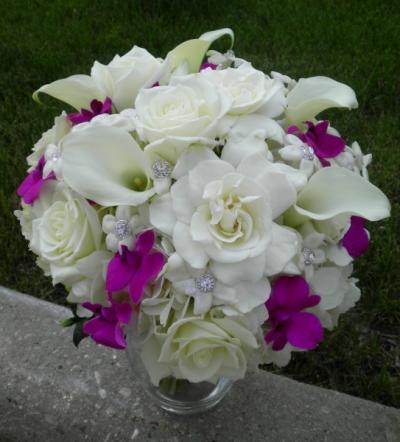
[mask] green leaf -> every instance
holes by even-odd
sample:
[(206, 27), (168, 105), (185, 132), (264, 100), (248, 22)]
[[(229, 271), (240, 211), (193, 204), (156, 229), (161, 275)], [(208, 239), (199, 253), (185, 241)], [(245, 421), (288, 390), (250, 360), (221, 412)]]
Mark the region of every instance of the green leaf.
[(76, 347), (78, 347), (81, 341), (89, 335), (85, 334), (83, 330), (84, 320), (79, 321), (81, 322), (77, 322), (73, 333), (73, 342)]
[(61, 323), (63, 327), (69, 327), (75, 324), (76, 323), (76, 319), (75, 317), (71, 317), (63, 321), (61, 322), (63, 323)]

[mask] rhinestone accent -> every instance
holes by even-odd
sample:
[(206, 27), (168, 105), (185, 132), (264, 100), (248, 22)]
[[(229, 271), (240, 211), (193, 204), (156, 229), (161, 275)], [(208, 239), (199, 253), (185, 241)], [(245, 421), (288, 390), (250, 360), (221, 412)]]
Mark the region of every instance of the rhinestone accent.
[(53, 154), (52, 152), (51, 159), (54, 162), (58, 161), (61, 155), (60, 156), (60, 152), (54, 152)]
[(50, 153), (49, 158), (50, 161), (56, 162), (60, 159), (61, 155), (61, 152), (59, 147), (53, 144), (50, 144), (48, 148), (48, 152)]
[(155, 178), (167, 178), (170, 176), (172, 171), (171, 166), (169, 162), (163, 159), (158, 159), (160, 160), (156, 160), (152, 165), (152, 168)]
[(315, 157), (314, 151), (312, 147), (308, 145), (304, 144), (300, 147), (302, 153), (303, 159), (310, 160), (308, 161), (313, 161)]
[(205, 293), (209, 293), (213, 291), (215, 287), (216, 281), (215, 277), (209, 272), (208, 272), (195, 279), (195, 283), (196, 287), (200, 292)]
[(302, 251), (303, 255), (304, 263), (306, 266), (312, 265), (314, 262), (315, 258), (315, 254), (312, 249), (305, 247)]
[(115, 234), (119, 240), (122, 240), (128, 237), (131, 233), (131, 229), (127, 220), (117, 220), (114, 226), (114, 230)]

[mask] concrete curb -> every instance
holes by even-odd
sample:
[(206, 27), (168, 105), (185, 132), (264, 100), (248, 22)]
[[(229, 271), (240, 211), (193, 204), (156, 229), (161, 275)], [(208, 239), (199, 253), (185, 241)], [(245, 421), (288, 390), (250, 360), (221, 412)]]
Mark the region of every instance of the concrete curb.
[(282, 441), (400, 442), (400, 411), (343, 394), (303, 384), (278, 376), (262, 372), (248, 376), (246, 380), (238, 382), (219, 407), (212, 412), (192, 417), (176, 417), (163, 412), (151, 403), (131, 374), (124, 353), (99, 347), (86, 340), (77, 350), (71, 343), (71, 330), (60, 328), (59, 321), (71, 315), (67, 309), (0, 287), (0, 442), (47, 441), (51, 442), (66, 441), (176, 441), (215, 442), (238, 441)]

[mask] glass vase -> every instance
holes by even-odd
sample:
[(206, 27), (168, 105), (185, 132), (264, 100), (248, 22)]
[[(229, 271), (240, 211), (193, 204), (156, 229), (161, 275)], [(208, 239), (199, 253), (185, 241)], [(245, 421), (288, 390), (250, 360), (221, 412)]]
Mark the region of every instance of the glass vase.
[(173, 377), (163, 378), (158, 386), (153, 385), (145, 367), (142, 362), (141, 357), (141, 347), (131, 335), (127, 343), (127, 354), (130, 367), (136, 381), (140, 382), (145, 391), (156, 405), (169, 412), (180, 415), (189, 415), (204, 412), (213, 408), (222, 400), (229, 391), (234, 382), (226, 378), (219, 378), (216, 384), (209, 382), (192, 383), (184, 379), (178, 379)]

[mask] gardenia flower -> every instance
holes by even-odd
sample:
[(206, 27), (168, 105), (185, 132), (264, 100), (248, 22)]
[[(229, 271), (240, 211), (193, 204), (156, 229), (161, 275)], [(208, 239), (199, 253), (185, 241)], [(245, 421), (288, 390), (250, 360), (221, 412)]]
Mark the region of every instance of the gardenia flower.
[(150, 220), (153, 225), (168, 234), (172, 234), (176, 252), (194, 268), (200, 269), (205, 267), (210, 259), (223, 263), (238, 263), (250, 258), (261, 257), (271, 240), (272, 221), (282, 214), (296, 200), (296, 190), (289, 177), (275, 168), (261, 155), (254, 155), (243, 160), (236, 170), (231, 164), (218, 160), (202, 161), (176, 182), (171, 189), (171, 194), (154, 201), (150, 206)]
[(228, 113), (234, 115), (242, 115), (256, 112), (267, 117), (272, 118), (279, 116), (285, 110), (286, 104), (286, 99), (284, 93), (284, 89), (281, 82), (267, 77), (264, 73), (253, 68), (250, 63), (243, 63), (237, 68), (229, 68), (221, 70), (206, 70), (202, 72), (202, 76), (217, 86), (223, 89), (226, 94), (232, 99), (232, 104)]
[(95, 209), (82, 197), (69, 189), (62, 183), (58, 183), (53, 194), (49, 207), (43, 212), (42, 216), (33, 220), (32, 225), (32, 237), (30, 246), (37, 255), (48, 264), (54, 284), (61, 282), (69, 286), (79, 278), (80, 274), (76, 266), (77, 262), (100, 248), (101, 236), (101, 226)]
[[(247, 367), (246, 353), (257, 348), (258, 344), (254, 336), (244, 325), (234, 318), (214, 318), (210, 316), (206, 318), (188, 317), (175, 321), (168, 330), (165, 337), (161, 336), (162, 342), (159, 355), (150, 352), (151, 341), (144, 346), (142, 358), (154, 384), (158, 385), (160, 379), (158, 373), (160, 364), (167, 368), (174, 377), (186, 379), (190, 382), (216, 382), (220, 376), (235, 380), (243, 378)], [(152, 349), (157, 351), (157, 346)]]
[(272, 350), (277, 351), (282, 350), (288, 342), (294, 347), (305, 350), (313, 349), (323, 340), (323, 330), (319, 318), (311, 313), (303, 311), (320, 303), (320, 296), (316, 295), (310, 295), (310, 290), (306, 281), (300, 276), (286, 277), (288, 276), (282, 276), (275, 281), (273, 285), (271, 295), (266, 303), (269, 314), (268, 325), (268, 331), (264, 338), (267, 344), (272, 343)]
[(172, 78), (170, 85), (141, 90), (136, 100), (135, 105), (138, 117), (137, 130), (142, 140), (153, 142), (169, 136), (172, 144), (174, 139), (186, 139), (189, 146), (198, 136), (212, 139), (219, 135), (219, 123), (230, 107), (231, 101), (228, 97), (199, 74), (195, 74), (187, 76)]

